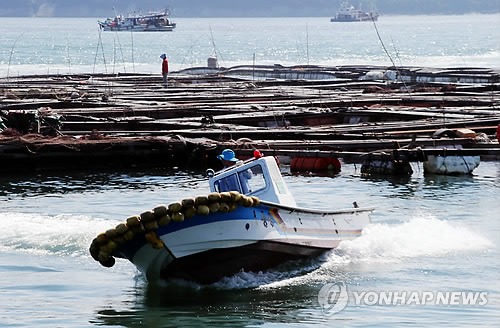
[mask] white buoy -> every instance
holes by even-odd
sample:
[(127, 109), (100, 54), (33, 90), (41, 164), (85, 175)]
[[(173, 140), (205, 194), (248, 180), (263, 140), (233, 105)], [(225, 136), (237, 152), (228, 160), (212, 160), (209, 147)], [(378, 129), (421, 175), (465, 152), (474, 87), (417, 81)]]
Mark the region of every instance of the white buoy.
[(427, 160), (423, 162), (424, 171), (430, 173), (446, 175), (469, 174), (480, 164), (480, 156), (444, 156), (428, 155)]

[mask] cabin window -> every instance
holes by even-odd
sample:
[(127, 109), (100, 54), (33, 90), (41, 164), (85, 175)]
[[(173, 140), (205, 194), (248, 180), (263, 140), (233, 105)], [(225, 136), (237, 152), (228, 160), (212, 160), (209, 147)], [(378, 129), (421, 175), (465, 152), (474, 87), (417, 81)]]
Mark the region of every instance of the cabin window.
[(269, 171), (270, 175), (276, 186), (278, 193), (283, 194), (288, 194), (288, 191), (286, 186), (280, 173), (278, 168), (273, 166), (269, 166)]
[(215, 182), (215, 188), (217, 192), (237, 191), (241, 193), (242, 193), (238, 179), (238, 178), (237, 174), (231, 174)]
[(257, 192), (266, 188), (266, 182), (261, 165), (255, 165), (249, 169), (239, 172), (239, 176), (242, 188), (243, 194), (248, 194)]
[(215, 190), (218, 192), (237, 191), (243, 194), (248, 194), (257, 192), (265, 189), (267, 185), (266, 182), (261, 165), (256, 165), (248, 169), (237, 172), (239, 173), (232, 174), (218, 180), (214, 182)]

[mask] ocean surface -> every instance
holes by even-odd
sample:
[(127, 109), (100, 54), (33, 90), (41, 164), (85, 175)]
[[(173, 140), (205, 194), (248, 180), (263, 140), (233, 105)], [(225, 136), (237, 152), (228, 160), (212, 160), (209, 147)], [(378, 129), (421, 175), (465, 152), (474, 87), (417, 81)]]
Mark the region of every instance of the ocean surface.
[[(372, 22), (352, 23), (330, 23), (329, 17), (317, 18), (173, 18), (178, 28), (173, 32), (161, 33), (99, 32), (97, 18), (0, 18), (0, 77), (28, 74), (99, 73), (135, 72), (161, 73), (161, 54), (166, 52), (172, 70), (198, 66), (206, 66), (208, 57), (217, 56), (219, 65), (227, 67), (240, 64), (254, 64), (269, 64), (295, 65), (304, 64), (327, 65), (393, 65), (384, 51)], [(465, 67), (491, 67), (500, 68), (500, 14), (478, 15), (457, 16), (381, 16), (376, 24), (382, 40), (392, 59), (398, 66)]]
[[(241, 273), (204, 287), (183, 280), (150, 285), (129, 261), (120, 260), (110, 269), (101, 266), (89, 256), (88, 247), (95, 236), (133, 215), (161, 204), (209, 192), (203, 173), (168, 169), (133, 171), (34, 173), (21, 175), (0, 175), (0, 327), (287, 327), (497, 327), (500, 320), (500, 162), (482, 162), (472, 176), (448, 177), (423, 174), (422, 165), (414, 165), (414, 175), (405, 179), (361, 177), (359, 165), (344, 164), (341, 172), (335, 176), (292, 175), (286, 167), (282, 168), (285, 179), (300, 205), (317, 209), (350, 208), (354, 200), (362, 207), (376, 207), (372, 220), (361, 236), (318, 258), (289, 263), (269, 272)], [(380, 44), (372, 23), (347, 24), (332, 23), (326, 18), (300, 18), (176, 19), (179, 28), (173, 33), (98, 32), (97, 18), (0, 18), (0, 77), (34, 74), (145, 72), (159, 72), (161, 66), (160, 53), (167, 52), (172, 69), (206, 65), (207, 57), (217, 55), (220, 65), (252, 64), (254, 55), (256, 64), (392, 65)], [(500, 67), (500, 15), (469, 15), (463, 16), (383, 16), (376, 22), (383, 41), (396, 62), (401, 65), (443, 67), (463, 66)], [(372, 304), (369, 298), (357, 305), (354, 293), (379, 293), (383, 292), (480, 293), (487, 298), (486, 304), (416, 304)], [(319, 296), (322, 287), (334, 283), (344, 284), (349, 294), (349, 302), (343, 310), (334, 314), (325, 312)]]
[[(421, 165), (413, 165), (414, 175), (403, 179), (360, 177), (360, 165), (344, 164), (341, 173), (333, 176), (293, 175), (283, 166), (285, 180), (301, 206), (320, 209), (349, 208), (354, 200), (362, 207), (376, 207), (371, 223), (359, 238), (341, 243), (339, 248), (320, 257), (286, 264), (274, 270), (259, 273), (243, 272), (208, 286), (181, 281), (150, 285), (129, 261), (119, 259), (113, 268), (104, 268), (92, 259), (87, 250), (93, 238), (99, 233), (113, 227), (127, 218), (157, 205), (208, 192), (207, 182), (201, 173), (166, 170), (86, 173), (38, 174), (0, 177), (0, 299), (0, 327), (84, 327), (95, 326), (118, 327), (283, 327), (388, 327), (497, 327), (500, 320), (500, 163), (483, 161), (472, 176), (440, 176), (423, 174)], [(445, 293), (460, 292), (485, 293), (487, 304), (387, 304), (355, 304), (354, 292), (387, 292), (391, 291)], [(341, 312), (329, 316), (323, 312), (318, 295), (323, 285), (340, 282), (345, 285), (349, 294), (349, 302)]]

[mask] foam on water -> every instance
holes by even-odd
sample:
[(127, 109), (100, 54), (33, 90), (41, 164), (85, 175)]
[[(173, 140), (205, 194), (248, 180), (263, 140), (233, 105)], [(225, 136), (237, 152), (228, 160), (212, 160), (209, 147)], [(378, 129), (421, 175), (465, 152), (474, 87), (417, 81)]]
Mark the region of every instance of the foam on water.
[(69, 256), (88, 256), (88, 248), (92, 240), (97, 234), (110, 228), (119, 223), (114, 221), (98, 219), (85, 216), (79, 216), (64, 214), (53, 216), (38, 214), (6, 212), (0, 214), (0, 224), (2, 227), (2, 234), (0, 234), (0, 251), (23, 252), (38, 255), (55, 254)]
[(469, 251), (481, 251), (493, 245), (489, 240), (475, 232), (473, 228), (459, 223), (437, 219), (433, 217), (415, 217), (404, 223), (395, 225), (381, 224), (372, 224), (363, 230), (363, 235), (359, 238), (341, 243), (338, 249), (330, 255), (329, 262), (341, 263), (364, 262), (396, 262), (403, 261), (408, 258), (423, 257), (433, 257), (446, 256)]
[(390, 224), (374, 223), (365, 228), (361, 237), (348, 241), (343, 241), (337, 249), (328, 253), (313, 263), (305, 267), (288, 271), (274, 271), (254, 273), (241, 272), (231, 277), (225, 278), (214, 285), (218, 287), (230, 289), (237, 288), (276, 288), (286, 286), (325, 282), (333, 272), (341, 272), (344, 267), (351, 265), (377, 263), (396, 263), (410, 261), (414, 258), (439, 257), (452, 256), (466, 252), (472, 253), (486, 250), (494, 245), (490, 241), (476, 232), (471, 227), (449, 221), (439, 220), (433, 217), (415, 217), (401, 224)]
[(241, 272), (230, 277), (226, 277), (211, 285), (211, 287), (215, 287), (223, 289), (239, 289), (260, 287), (262, 286), (271, 285), (277, 282), (282, 282), (283, 285), (292, 285), (294, 277), (301, 277), (316, 269), (321, 266), (321, 262), (318, 258), (314, 263), (307, 264), (297, 269), (297, 266), (304, 263), (295, 263), (295, 268), (289, 268), (289, 270), (284, 270), (283, 266), (280, 271), (271, 270), (264, 272)]

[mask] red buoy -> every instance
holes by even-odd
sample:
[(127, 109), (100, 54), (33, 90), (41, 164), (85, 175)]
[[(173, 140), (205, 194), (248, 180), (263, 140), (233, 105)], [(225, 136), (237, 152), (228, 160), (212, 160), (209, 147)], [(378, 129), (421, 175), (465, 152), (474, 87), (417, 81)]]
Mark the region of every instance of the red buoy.
[(497, 129), (496, 133), (498, 142), (500, 143), (500, 123), (497, 127)]
[(291, 166), (291, 171), (319, 171), (323, 170), (340, 171), (341, 169), (341, 165), (340, 161), (336, 158), (326, 158), (304, 157), (296, 157), (292, 159)]

